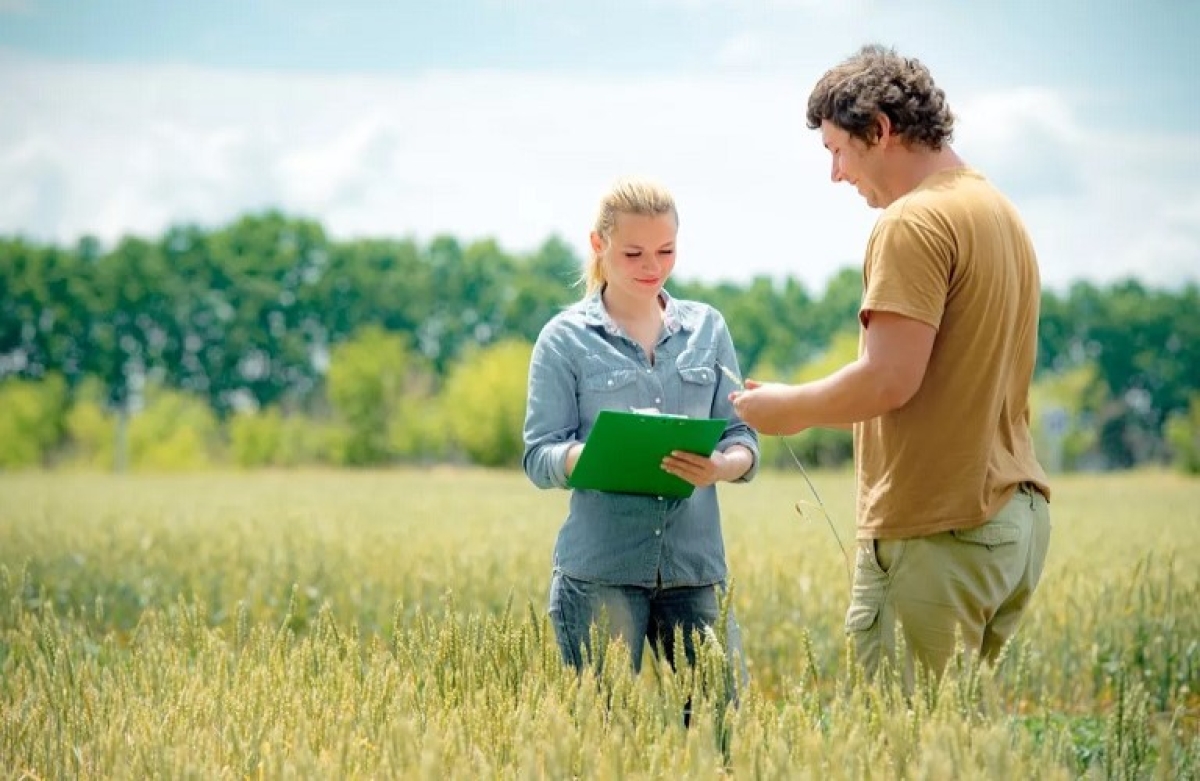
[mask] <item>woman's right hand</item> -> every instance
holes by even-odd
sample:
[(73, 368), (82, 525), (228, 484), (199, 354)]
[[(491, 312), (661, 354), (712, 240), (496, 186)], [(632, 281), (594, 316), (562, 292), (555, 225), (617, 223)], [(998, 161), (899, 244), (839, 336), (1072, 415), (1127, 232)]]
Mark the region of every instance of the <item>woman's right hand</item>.
[(569, 479), (578, 461), (583, 448), (583, 443), (574, 443), (567, 452), (565, 468), (565, 474)]

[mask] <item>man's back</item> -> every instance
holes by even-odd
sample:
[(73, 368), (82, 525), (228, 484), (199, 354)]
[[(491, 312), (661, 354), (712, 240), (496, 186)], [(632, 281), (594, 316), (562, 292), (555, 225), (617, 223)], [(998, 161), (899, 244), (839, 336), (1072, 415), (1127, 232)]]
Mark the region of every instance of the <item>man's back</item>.
[(1045, 475), (1035, 458), (1029, 431), (1028, 391), (1036, 360), (1040, 284), (1035, 252), (1014, 206), (982, 176), (968, 168), (956, 168), (930, 176), (909, 194), (893, 202), (878, 221), (868, 248), (864, 271), (865, 294), (861, 310), (866, 321), (872, 311), (889, 311), (927, 323), (938, 330), (921, 387), (906, 405), (855, 426), (856, 463), (859, 481), (859, 538), (901, 538), (977, 526), (996, 513), (1022, 481), (1034, 482), (1048, 495)]

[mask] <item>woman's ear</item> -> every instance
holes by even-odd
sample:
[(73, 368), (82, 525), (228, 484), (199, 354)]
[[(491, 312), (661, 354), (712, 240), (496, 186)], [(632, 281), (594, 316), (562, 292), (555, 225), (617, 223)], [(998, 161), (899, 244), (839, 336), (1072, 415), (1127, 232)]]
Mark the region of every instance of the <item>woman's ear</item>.
[(590, 242), (593, 254), (598, 257), (602, 254), (604, 247), (604, 239), (598, 232), (592, 231), (590, 235)]

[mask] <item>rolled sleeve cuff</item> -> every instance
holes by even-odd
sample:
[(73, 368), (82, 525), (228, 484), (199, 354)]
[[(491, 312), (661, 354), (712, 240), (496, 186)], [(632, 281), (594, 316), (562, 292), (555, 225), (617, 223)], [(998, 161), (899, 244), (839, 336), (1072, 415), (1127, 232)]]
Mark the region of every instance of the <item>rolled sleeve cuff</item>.
[(757, 439), (751, 435), (740, 434), (725, 439), (719, 443), (716, 449), (724, 453), (732, 445), (741, 445), (747, 448), (752, 455), (752, 464), (743, 475), (731, 482), (738, 483), (748, 482), (754, 478), (758, 471), (760, 458)]
[(549, 469), (551, 484), (555, 487), (564, 488), (568, 487), (566, 471), (566, 463), (568, 451), (575, 444), (574, 440), (552, 446), (547, 456), (547, 465)]

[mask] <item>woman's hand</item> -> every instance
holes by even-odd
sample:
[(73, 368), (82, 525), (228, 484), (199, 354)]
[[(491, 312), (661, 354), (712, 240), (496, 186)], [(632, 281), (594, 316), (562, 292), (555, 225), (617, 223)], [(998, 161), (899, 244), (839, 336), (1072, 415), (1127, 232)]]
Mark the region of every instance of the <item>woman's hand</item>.
[(575, 443), (568, 449), (565, 464), (565, 475), (569, 478), (573, 472), (582, 452), (584, 446), (583, 443)]
[(721, 481), (733, 481), (742, 476), (753, 463), (753, 456), (749, 450), (741, 445), (731, 445), (726, 452), (717, 451), (708, 457), (681, 451), (674, 451), (663, 460), (662, 465), (664, 470), (697, 487), (709, 486)]

